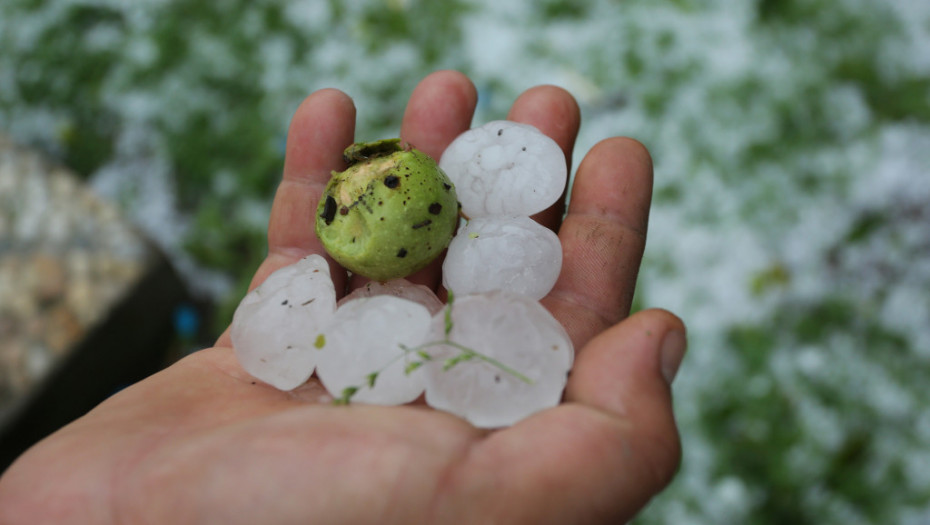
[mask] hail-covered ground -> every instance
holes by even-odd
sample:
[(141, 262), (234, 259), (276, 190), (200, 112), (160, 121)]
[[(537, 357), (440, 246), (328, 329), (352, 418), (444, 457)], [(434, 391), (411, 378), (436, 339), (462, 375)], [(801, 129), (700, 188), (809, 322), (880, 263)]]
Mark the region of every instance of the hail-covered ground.
[(278, 179), (286, 124), (302, 96), (319, 87), (340, 87), (356, 99), (361, 141), (395, 135), (406, 98), (416, 81), (432, 69), (450, 67), (470, 73), (480, 91), (478, 123), (503, 117), (514, 96), (534, 83), (556, 83), (577, 95), (585, 117), (574, 160), (605, 135), (632, 135), (654, 153), (655, 198), (635, 306), (669, 307), (688, 322), (690, 350), (674, 388), (684, 446), (683, 467), (671, 488), (652, 503), (638, 523), (925, 523), (930, 520), (930, 394), (930, 211), (930, 4), (922, 0), (666, 1), (427, 1), (399, 0), (256, 2), (139, 1), (126, 6), (98, 0), (37, 3), (14, 0), (0, 4), (0, 126), (19, 140), (39, 145), (84, 174), (95, 188), (119, 202), (169, 253), (199, 289), (234, 305), (262, 254), (269, 198)]

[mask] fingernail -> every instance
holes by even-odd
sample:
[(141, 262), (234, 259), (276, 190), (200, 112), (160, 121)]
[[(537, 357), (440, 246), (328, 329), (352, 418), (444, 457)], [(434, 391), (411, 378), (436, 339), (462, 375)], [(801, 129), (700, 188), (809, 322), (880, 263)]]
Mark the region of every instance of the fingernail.
[(677, 330), (673, 330), (666, 333), (662, 342), (660, 349), (660, 364), (662, 374), (668, 385), (671, 385), (676, 375), (684, 355), (686, 349), (687, 343), (684, 333)]

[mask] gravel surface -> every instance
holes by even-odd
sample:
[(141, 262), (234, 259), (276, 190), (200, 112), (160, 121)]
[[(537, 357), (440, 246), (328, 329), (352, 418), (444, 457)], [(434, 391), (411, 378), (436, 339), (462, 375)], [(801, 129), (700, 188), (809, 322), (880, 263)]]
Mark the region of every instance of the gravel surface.
[(68, 171), (45, 160), (36, 153), (19, 147), (0, 133), (0, 422), (17, 407), (18, 401), (42, 380), (92, 327), (103, 321), (111, 308), (144, 273), (154, 253), (140, 235), (124, 220), (116, 209), (90, 192)]

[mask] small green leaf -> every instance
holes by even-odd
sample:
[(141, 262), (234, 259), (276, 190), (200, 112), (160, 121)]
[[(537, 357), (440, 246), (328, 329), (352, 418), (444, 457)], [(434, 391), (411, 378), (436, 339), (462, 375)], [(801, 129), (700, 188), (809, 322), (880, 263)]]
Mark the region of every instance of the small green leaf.
[(338, 405), (348, 405), (351, 399), (355, 394), (358, 390), (358, 387), (350, 386), (343, 389), (341, 397), (333, 400), (333, 404)]
[(321, 333), (317, 337), (314, 343), (314, 347), (318, 349), (322, 349), (325, 346), (326, 342), (325, 335)]
[(414, 361), (416, 362), (411, 362), (407, 364), (404, 371), (405, 375), (408, 375), (419, 368), (423, 365), (423, 361)]
[(476, 355), (473, 353), (462, 353), (452, 358), (448, 359), (444, 362), (443, 371), (446, 371), (450, 369), (460, 363), (466, 361), (473, 359)]
[(417, 353), (420, 357), (426, 361), (432, 360), (432, 356), (430, 354), (423, 350), (418, 350)]
[(366, 376), (367, 384), (369, 388), (374, 388), (376, 380), (378, 376), (379, 372), (374, 372)]

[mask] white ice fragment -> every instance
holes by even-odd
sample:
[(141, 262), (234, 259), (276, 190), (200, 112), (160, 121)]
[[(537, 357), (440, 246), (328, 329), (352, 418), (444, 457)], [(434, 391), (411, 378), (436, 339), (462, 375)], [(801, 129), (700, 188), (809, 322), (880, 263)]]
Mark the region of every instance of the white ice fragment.
[(273, 273), (258, 287), (244, 297), (234, 315), (231, 328), (232, 341), (238, 361), (249, 374), (282, 390), (290, 390), (303, 384), (313, 373), (318, 352), (313, 344), (323, 328), (330, 323), (336, 308), (335, 292), (326, 260), (318, 255), (312, 255)]
[[(487, 428), (508, 426), (538, 411), (557, 405), (560, 400), (574, 356), (571, 340), (561, 325), (541, 304), (524, 296), (494, 292), (457, 298), (451, 308), (452, 327), (447, 337), (456, 345), (444, 344), (431, 345), (427, 350), (433, 357), (426, 364), (426, 400), (429, 405), (463, 417), (476, 426)], [(433, 316), (432, 339), (443, 339), (446, 325), (445, 312)], [(474, 355), (449, 367), (450, 361), (468, 354), (463, 348), (473, 351)]]
[(562, 261), (561, 245), (556, 233), (527, 217), (489, 217), (470, 219), (465, 227), (461, 228), (450, 244), (443, 266), (443, 284), (458, 296), (482, 292), (501, 290), (527, 296), (536, 300), (543, 298), (553, 287), (560, 273)]
[(432, 315), (441, 310), (444, 305), (432, 290), (426, 286), (413, 283), (405, 279), (394, 279), (386, 282), (371, 281), (348, 294), (339, 301), (339, 306), (351, 300), (364, 297), (371, 297), (381, 295), (390, 295), (419, 303), (429, 310)]
[[(331, 324), (324, 332), (325, 340), (319, 352), (316, 375), (334, 398), (340, 398), (347, 387), (359, 388), (350, 401), (375, 404), (394, 405), (413, 401), (424, 391), (425, 380), (422, 368), (407, 372), (407, 364), (422, 359), (414, 352), (406, 352), (404, 348), (414, 348), (426, 341), (431, 325), (431, 316), (427, 308), (418, 303), (389, 295), (380, 295), (350, 300), (339, 307)], [(369, 381), (371, 374), (377, 374), (372, 385)]]
[(464, 214), (471, 218), (490, 216), (528, 216), (542, 211), (557, 201), (563, 193), (567, 180), (567, 169), (565, 156), (558, 144), (533, 126), (509, 121), (492, 121), (480, 127), (469, 130), (460, 135), (447, 147), (440, 160), (439, 166), (453, 181)]

